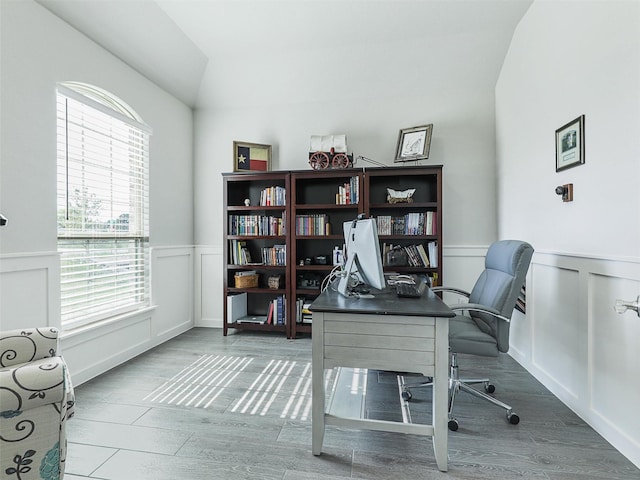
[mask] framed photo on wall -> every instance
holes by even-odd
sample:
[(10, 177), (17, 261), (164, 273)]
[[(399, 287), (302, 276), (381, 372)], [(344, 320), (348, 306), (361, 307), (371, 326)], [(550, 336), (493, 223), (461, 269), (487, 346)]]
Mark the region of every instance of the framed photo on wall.
[(580, 165), (585, 163), (585, 150), (584, 133), (585, 115), (582, 115), (556, 130), (555, 142), (556, 148), (556, 172)]
[(433, 124), (423, 126), (419, 126), (400, 130), (396, 153), (395, 163), (400, 162), (404, 162), (427, 159), (429, 155)]
[(233, 172), (246, 172), (250, 171), (254, 172), (267, 171), (271, 171), (271, 158), (272, 146), (268, 145), (234, 141), (233, 144), (234, 165)]

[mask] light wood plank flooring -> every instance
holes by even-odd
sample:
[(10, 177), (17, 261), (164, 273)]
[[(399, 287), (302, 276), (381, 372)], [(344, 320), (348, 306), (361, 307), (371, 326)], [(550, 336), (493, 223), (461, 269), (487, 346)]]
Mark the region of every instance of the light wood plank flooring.
[[(449, 434), (449, 473), (437, 471), (430, 439), (426, 437), (327, 427), (322, 456), (311, 455), (310, 371), (311, 339), (288, 340), (278, 335), (238, 333), (223, 337), (221, 330), (196, 328), (77, 388), (77, 414), (68, 424), (69, 449), (65, 479), (148, 480), (259, 479), (263, 480), (420, 479), (491, 479), (592, 480), (640, 479), (640, 470), (620, 454), (507, 355), (492, 360), (460, 356), (461, 372), (473, 376), (489, 373), (496, 386), (496, 396), (513, 405), (522, 420), (518, 426), (508, 425), (502, 410), (460, 393), (455, 410), (461, 429)], [(341, 405), (374, 418), (397, 420), (402, 419), (396, 374), (389, 372), (365, 371), (327, 372), (326, 383), (342, 398), (353, 398)], [(429, 389), (414, 390), (410, 410), (414, 423), (429, 419)]]

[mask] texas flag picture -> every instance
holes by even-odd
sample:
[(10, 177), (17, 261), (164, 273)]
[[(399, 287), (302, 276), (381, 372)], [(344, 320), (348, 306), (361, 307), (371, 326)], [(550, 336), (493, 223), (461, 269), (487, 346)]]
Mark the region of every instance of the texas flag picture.
[(268, 171), (270, 167), (269, 162), (270, 160), (271, 146), (267, 145), (247, 144), (236, 144), (234, 146), (236, 171)]

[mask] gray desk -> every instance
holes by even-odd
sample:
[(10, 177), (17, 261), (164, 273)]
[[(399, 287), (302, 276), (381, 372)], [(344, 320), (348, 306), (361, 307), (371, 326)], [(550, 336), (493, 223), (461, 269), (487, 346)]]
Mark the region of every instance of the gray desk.
[[(312, 453), (320, 456), (323, 444), (325, 425), (329, 425), (432, 436), (435, 456), (439, 470), (447, 471), (448, 371), (448, 319), (455, 314), (428, 288), (420, 299), (397, 298), (394, 290), (387, 289), (372, 299), (345, 298), (329, 288), (311, 304), (312, 316)], [(380, 370), (417, 373), (434, 377), (432, 412), (432, 424), (428, 425), (356, 418), (341, 418), (325, 412), (325, 397), (324, 370), (336, 367), (366, 368)]]

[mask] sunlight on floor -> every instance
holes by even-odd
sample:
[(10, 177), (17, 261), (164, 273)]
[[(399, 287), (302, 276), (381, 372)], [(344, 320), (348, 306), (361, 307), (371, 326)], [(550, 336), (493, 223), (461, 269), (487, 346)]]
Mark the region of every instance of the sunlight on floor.
[[(311, 418), (311, 363), (280, 359), (263, 359), (218, 355), (204, 355), (143, 398), (143, 400), (168, 405), (209, 409), (224, 392), (230, 393), (231, 389), (243, 388), (244, 392), (232, 403), (230, 412), (262, 416), (272, 413), (278, 414), (282, 418), (305, 421)], [(334, 398), (340, 397), (340, 402), (336, 401), (334, 405), (346, 405), (351, 409), (354, 416), (360, 416), (363, 410), (366, 391), (367, 369), (339, 368), (325, 371), (325, 391), (330, 392), (328, 405), (331, 410)], [(266, 362), (258, 374), (255, 362)], [(350, 396), (349, 401), (344, 401), (344, 395)]]

